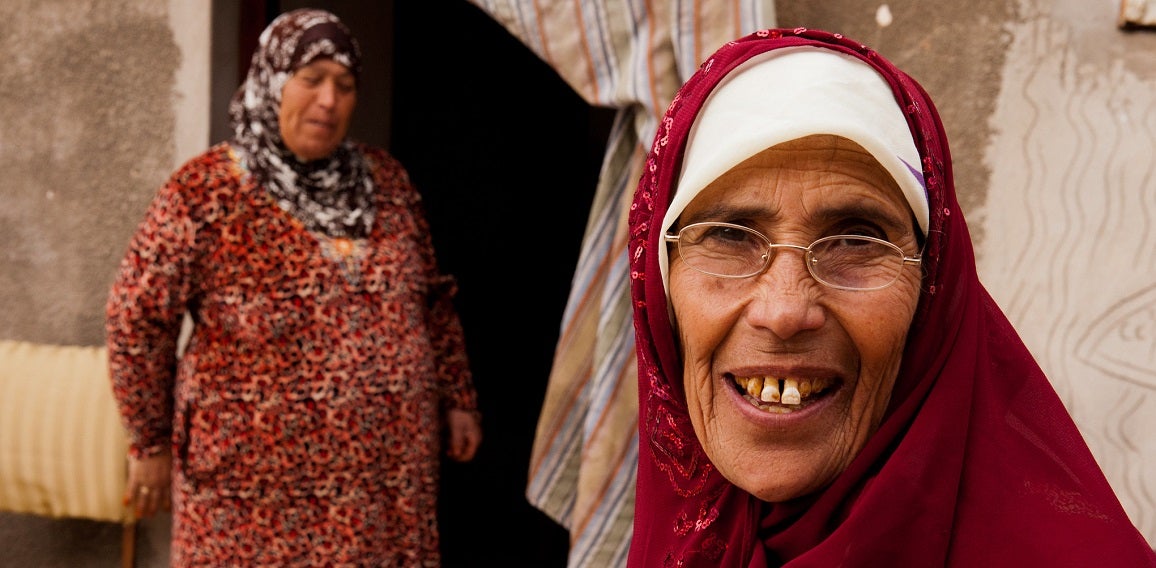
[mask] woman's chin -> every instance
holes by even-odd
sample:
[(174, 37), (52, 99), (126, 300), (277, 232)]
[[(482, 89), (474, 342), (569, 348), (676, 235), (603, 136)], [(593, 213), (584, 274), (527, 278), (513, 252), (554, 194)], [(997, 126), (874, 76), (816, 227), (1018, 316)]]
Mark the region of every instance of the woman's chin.
[(807, 467), (806, 458), (798, 456), (755, 456), (748, 454), (735, 461), (734, 468), (719, 468), (721, 473), (732, 483), (763, 501), (770, 502), (783, 502), (807, 495), (830, 483), (830, 479), (815, 469)]

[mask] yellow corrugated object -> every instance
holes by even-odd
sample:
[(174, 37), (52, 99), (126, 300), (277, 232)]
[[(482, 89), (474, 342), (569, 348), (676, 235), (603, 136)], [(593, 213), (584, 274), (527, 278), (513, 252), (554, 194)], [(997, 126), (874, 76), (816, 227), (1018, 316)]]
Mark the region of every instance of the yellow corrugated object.
[(51, 345), (14, 341), (0, 341), (0, 510), (59, 518), (81, 518), (120, 522), (129, 521), (131, 512), (122, 504), (121, 497), (125, 485), (127, 441), (111, 391), (105, 348), (99, 347)]

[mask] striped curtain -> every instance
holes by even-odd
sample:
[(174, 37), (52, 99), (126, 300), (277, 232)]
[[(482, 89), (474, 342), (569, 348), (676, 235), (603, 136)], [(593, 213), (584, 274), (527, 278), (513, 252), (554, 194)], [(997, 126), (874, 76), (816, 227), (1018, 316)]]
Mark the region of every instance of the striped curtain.
[(526, 496), (530, 503), (570, 531), (569, 568), (624, 566), (631, 538), (637, 453), (637, 378), (626, 253), (628, 207), (659, 119), (682, 82), (720, 45), (743, 34), (774, 26), (774, 0), (468, 0), (488, 14), (548, 64), (590, 105), (617, 109), (571, 287), (533, 445)]

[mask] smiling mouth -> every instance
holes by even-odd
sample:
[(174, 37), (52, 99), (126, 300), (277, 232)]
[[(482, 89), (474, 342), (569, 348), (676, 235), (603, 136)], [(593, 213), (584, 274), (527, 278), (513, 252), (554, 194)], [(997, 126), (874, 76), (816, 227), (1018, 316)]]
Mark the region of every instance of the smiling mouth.
[(817, 398), (835, 385), (836, 381), (830, 378), (818, 379), (803, 379), (760, 377), (734, 377), (733, 381), (743, 398), (761, 410), (772, 413), (785, 413), (805, 407), (808, 402)]

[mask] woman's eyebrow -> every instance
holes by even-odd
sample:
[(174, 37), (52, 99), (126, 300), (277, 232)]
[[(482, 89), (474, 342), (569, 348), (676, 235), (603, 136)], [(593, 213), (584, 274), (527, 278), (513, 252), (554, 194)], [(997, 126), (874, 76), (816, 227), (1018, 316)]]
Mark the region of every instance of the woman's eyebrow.
[[(898, 215), (892, 208), (883, 206), (882, 202), (859, 199), (861, 200), (848, 201), (830, 205), (824, 204), (812, 213), (812, 217), (822, 223), (829, 224), (848, 219), (860, 219), (876, 223), (889, 230), (902, 231), (909, 228), (905, 218)], [(902, 210), (906, 212), (905, 206)]]
[[(889, 230), (902, 231), (909, 228), (905, 218), (897, 216), (896, 212), (874, 200), (849, 200), (831, 204), (824, 203), (808, 214), (809, 220), (821, 226), (829, 225), (846, 219), (859, 219), (874, 222)], [(779, 215), (778, 209), (770, 206), (748, 205), (734, 205), (716, 202), (682, 218), (680, 225), (684, 226), (693, 223), (707, 221), (728, 221), (750, 219), (773, 223)]]
[(773, 219), (778, 211), (769, 206), (745, 205), (733, 205), (716, 202), (709, 206), (699, 210), (690, 215), (684, 215), (682, 225), (706, 221), (726, 221), (746, 219), (758, 219), (762, 220)]

